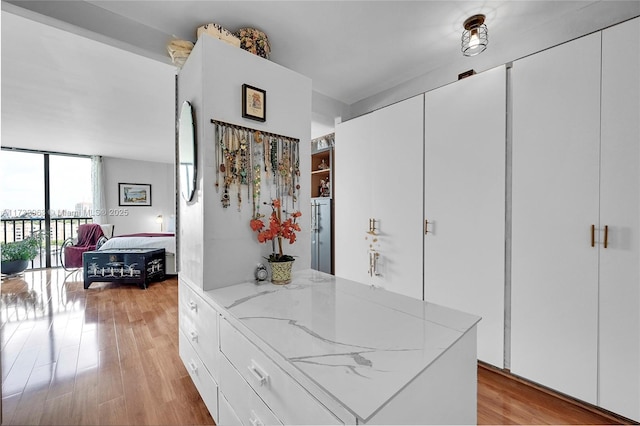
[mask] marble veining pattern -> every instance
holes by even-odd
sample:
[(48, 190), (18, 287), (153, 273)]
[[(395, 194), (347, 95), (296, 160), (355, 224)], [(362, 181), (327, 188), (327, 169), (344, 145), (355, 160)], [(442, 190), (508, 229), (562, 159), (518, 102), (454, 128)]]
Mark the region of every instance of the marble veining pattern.
[(222, 306), (226, 311), (260, 338), (261, 342), (253, 343), (268, 345), (357, 416), (366, 420), (478, 322), (478, 317), (349, 281), (311, 270), (296, 272), (292, 283), (286, 286), (275, 286), (267, 282), (262, 284), (244, 283), (208, 292), (215, 303)]

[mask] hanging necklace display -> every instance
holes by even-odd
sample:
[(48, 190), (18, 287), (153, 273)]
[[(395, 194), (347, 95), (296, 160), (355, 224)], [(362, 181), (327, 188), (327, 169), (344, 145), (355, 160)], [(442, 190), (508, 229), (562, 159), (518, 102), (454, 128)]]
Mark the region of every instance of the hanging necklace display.
[(295, 143), (292, 146), (295, 153), (293, 157), (295, 160), (293, 172), (293, 180), (292, 185), (294, 185), (294, 190), (292, 196), (294, 204), (299, 200), (297, 194), (300, 189), (299, 179), (300, 175), (299, 162), (299, 144)]
[(281, 140), (279, 141), (282, 148), (282, 152), (280, 157), (280, 161), (278, 165), (278, 171), (280, 176), (282, 192), (283, 194), (292, 195), (291, 190), (291, 174), (290, 153), (290, 149), (288, 141)]
[[(280, 150), (279, 139), (272, 137), (271, 140), (270, 161), (270, 165), (271, 171), (273, 178), (273, 183), (277, 185), (277, 181), (278, 159), (280, 153), (279, 148)], [(281, 194), (276, 194), (278, 198)]]
[[(210, 121), (215, 125), (214, 132), (216, 175), (215, 185), (217, 193), (223, 185), (221, 200), (223, 208), (229, 207), (231, 202), (231, 192), (235, 190), (238, 204), (238, 212), (242, 209), (242, 186), (247, 185), (247, 197), (252, 202), (252, 218), (260, 218), (261, 191), (263, 183), (269, 186), (273, 185), (272, 194), (279, 198), (288, 211), (290, 206), (292, 211), (298, 201), (299, 183), (299, 140), (214, 120)], [(261, 178), (264, 170), (265, 179)]]
[(264, 148), (264, 152), (263, 161), (264, 165), (265, 177), (268, 178), (271, 174), (271, 137), (267, 137), (267, 140), (263, 143)]
[(221, 200), (224, 208), (230, 207), (230, 197), (229, 188), (232, 187), (236, 180), (237, 170), (237, 152), (239, 148), (239, 144), (236, 138), (232, 128), (227, 128), (224, 133), (223, 154), (224, 163), (222, 166), (222, 171), (224, 175), (224, 193)]
[[(262, 158), (262, 151), (264, 147), (262, 135), (257, 130), (253, 135), (253, 151), (251, 156), (254, 166), (252, 167), (253, 173), (253, 207), (252, 216), (255, 220), (261, 218), (260, 211), (261, 179), (261, 171), (260, 161)], [(256, 161), (253, 161), (254, 157)]]
[(246, 168), (247, 162), (247, 146), (244, 131), (236, 129), (234, 129), (234, 135), (238, 148), (236, 159), (236, 173), (234, 180), (237, 185), (237, 193), (238, 211), (241, 211), (242, 199), (242, 185), (247, 184), (246, 180), (247, 174)]

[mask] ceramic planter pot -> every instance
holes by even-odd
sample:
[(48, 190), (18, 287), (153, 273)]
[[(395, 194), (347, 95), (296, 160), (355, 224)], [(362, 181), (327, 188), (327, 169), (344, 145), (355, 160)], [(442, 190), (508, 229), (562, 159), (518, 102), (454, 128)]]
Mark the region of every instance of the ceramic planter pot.
[(2, 261), (0, 265), (1, 273), (7, 275), (15, 275), (24, 271), (28, 267), (29, 261), (27, 260), (16, 260), (12, 261)]
[(291, 276), (292, 266), (294, 261), (286, 261), (284, 262), (269, 262), (271, 269), (271, 283), (278, 285), (282, 285), (287, 284), (291, 282)]

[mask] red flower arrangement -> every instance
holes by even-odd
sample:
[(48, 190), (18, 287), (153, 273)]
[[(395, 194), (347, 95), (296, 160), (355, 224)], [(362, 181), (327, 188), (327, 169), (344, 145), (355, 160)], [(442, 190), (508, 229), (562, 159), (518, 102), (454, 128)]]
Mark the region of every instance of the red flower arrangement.
[(269, 227), (265, 229), (265, 224), (261, 218), (255, 218), (250, 221), (251, 229), (258, 233), (257, 238), (259, 243), (264, 243), (267, 241), (275, 242), (276, 238), (278, 242), (278, 253), (275, 253), (275, 245), (274, 252), (269, 256), (268, 260), (272, 262), (277, 262), (294, 261), (293, 256), (283, 254), (282, 240), (287, 239), (291, 245), (296, 241), (296, 231), (301, 231), (300, 226), (296, 223), (296, 219), (302, 215), (299, 211), (291, 213), (287, 219), (282, 222), (282, 216), (281, 203), (279, 199), (275, 199), (271, 201), (272, 212), (269, 218)]

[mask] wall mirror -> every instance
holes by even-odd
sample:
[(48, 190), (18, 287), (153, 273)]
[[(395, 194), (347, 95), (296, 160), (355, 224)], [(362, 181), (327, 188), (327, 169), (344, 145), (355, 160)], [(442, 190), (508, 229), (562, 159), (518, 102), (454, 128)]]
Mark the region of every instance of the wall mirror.
[(179, 146), (179, 166), (180, 186), (182, 195), (187, 202), (192, 200), (195, 192), (197, 172), (197, 151), (195, 133), (195, 123), (191, 104), (186, 100), (182, 105), (180, 113), (179, 122), (178, 142)]

